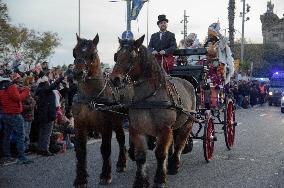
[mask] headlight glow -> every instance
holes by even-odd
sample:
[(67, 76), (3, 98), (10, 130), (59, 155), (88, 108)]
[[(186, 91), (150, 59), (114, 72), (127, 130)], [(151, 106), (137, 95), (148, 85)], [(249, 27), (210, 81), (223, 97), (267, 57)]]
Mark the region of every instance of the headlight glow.
[(270, 96), (274, 94), (270, 91), (269, 94)]

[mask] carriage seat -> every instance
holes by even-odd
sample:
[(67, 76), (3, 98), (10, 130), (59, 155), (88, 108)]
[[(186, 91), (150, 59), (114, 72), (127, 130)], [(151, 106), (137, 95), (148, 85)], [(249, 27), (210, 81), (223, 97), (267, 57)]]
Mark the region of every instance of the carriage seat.
[(184, 66), (177, 66), (173, 67), (173, 70), (172, 70), (170, 75), (174, 77), (179, 77), (187, 80), (195, 87), (193, 88), (197, 88), (198, 85), (201, 80), (202, 80), (204, 72), (204, 68), (203, 65), (188, 65)]
[(173, 55), (176, 56), (184, 56), (199, 55), (206, 55), (207, 53), (207, 49), (205, 48), (193, 48), (191, 49), (178, 49), (174, 51)]

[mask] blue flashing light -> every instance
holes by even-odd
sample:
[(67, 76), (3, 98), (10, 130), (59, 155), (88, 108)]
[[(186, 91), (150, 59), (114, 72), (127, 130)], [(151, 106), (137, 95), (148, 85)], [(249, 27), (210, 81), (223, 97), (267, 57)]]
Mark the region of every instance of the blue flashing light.
[(280, 72), (275, 72), (276, 75), (280, 74), (278, 73)]

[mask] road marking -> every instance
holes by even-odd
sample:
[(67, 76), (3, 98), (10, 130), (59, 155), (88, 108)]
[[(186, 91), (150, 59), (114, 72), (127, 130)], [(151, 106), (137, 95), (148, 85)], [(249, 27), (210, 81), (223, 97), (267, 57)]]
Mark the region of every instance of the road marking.
[(260, 117), (266, 116), (268, 114), (261, 114)]

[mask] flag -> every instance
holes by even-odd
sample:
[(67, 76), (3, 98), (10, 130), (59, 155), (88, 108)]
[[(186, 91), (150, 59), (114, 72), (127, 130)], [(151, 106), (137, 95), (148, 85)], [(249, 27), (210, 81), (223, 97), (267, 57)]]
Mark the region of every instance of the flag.
[(132, 7), (130, 17), (131, 20), (136, 20), (137, 16), (138, 18), (139, 13), (142, 8), (144, 3), (148, 1), (149, 0), (133, 0), (132, 3)]

